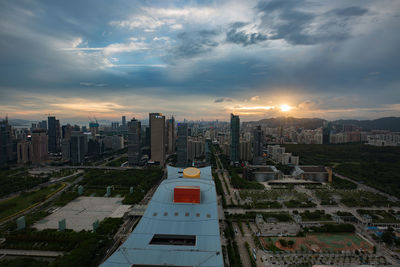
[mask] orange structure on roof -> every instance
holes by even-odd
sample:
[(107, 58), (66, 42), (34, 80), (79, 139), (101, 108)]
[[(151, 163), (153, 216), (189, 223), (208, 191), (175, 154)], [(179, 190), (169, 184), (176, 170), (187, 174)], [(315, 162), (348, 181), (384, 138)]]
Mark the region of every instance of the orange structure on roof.
[(188, 203), (199, 204), (200, 202), (200, 187), (198, 186), (176, 186), (174, 189), (174, 203)]

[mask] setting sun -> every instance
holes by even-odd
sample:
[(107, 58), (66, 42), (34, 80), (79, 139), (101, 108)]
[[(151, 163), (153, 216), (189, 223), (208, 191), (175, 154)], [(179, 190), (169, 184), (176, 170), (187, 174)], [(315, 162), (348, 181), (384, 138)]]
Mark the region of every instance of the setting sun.
[(280, 110), (283, 112), (287, 112), (291, 110), (292, 108), (288, 105), (284, 104), (280, 106)]

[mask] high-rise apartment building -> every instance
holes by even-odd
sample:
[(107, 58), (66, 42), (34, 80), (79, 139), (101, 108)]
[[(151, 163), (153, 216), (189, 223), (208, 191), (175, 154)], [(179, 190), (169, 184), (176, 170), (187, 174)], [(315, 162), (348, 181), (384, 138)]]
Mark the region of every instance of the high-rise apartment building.
[(167, 152), (168, 154), (172, 154), (175, 153), (175, 121), (174, 117), (173, 117), (169, 119), (168, 118), (166, 127), (167, 129)]
[(149, 119), (150, 127), (150, 141), (151, 159), (155, 162), (159, 162), (160, 165), (164, 165), (165, 159), (165, 116), (164, 116), (160, 113), (151, 113), (149, 114), (150, 120)]
[(46, 130), (42, 129), (35, 129), (32, 133), (32, 152), (33, 150), (32, 156), (32, 160), (31, 160), (33, 164), (39, 164), (47, 160), (48, 160), (48, 137), (46, 134)]
[(178, 123), (177, 136), (177, 166), (179, 167), (183, 167), (187, 166), (188, 162), (188, 127), (186, 123)]
[(230, 128), (231, 132), (231, 136), (230, 153), (230, 158), (231, 162), (238, 162), (240, 158), (240, 145), (239, 141), (240, 141), (239, 137), (240, 131), (240, 121), (239, 116), (232, 114), (231, 115)]
[(20, 164), (27, 164), (31, 162), (32, 160), (32, 143), (28, 141), (24, 140), (17, 143), (17, 163)]
[(133, 118), (132, 120), (128, 122), (127, 126), (128, 132), (128, 161), (129, 165), (136, 165), (140, 164), (141, 156), (141, 148), (140, 144), (141, 140), (141, 123), (140, 121)]

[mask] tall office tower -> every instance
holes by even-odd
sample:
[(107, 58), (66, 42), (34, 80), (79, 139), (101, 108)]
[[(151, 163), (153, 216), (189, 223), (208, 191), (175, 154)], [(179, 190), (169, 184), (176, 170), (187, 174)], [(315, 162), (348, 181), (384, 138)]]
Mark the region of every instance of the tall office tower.
[(155, 162), (159, 162), (160, 165), (164, 165), (165, 157), (165, 116), (164, 116), (160, 113), (150, 113), (149, 115), (150, 119), (149, 124), (150, 122), (150, 141), (151, 159)]
[(240, 145), (239, 141), (240, 141), (239, 137), (240, 129), (240, 121), (239, 116), (232, 114), (231, 115), (230, 127), (231, 133), (230, 131), (231, 136), (230, 153), (230, 158), (231, 162), (238, 162), (240, 158)]
[(57, 133), (56, 118), (53, 116), (49, 116), (48, 119), (48, 151), (51, 153), (56, 153), (57, 151)]
[(180, 167), (184, 167), (188, 165), (188, 127), (186, 123), (178, 123), (177, 134), (177, 166)]
[(144, 141), (145, 146), (151, 147), (150, 146), (151, 139), (150, 130), (150, 126), (146, 126), (145, 129), (145, 141), (144, 139), (145, 143)]
[(63, 125), (62, 128), (62, 140), (70, 140), (71, 135), (72, 131), (72, 126), (69, 124), (65, 125)]
[(46, 130), (42, 129), (35, 129), (32, 133), (32, 156), (31, 160), (33, 164), (38, 164), (48, 160), (48, 137), (46, 134)]
[(167, 152), (168, 154), (172, 154), (175, 153), (175, 120), (173, 116), (172, 118), (168, 119), (167, 122)]
[(70, 138), (68, 139), (63, 139), (61, 142), (61, 149), (62, 159), (64, 160), (68, 160), (66, 161), (70, 160)]
[(128, 161), (129, 165), (136, 165), (140, 164), (141, 156), (141, 123), (140, 121), (133, 118), (132, 120), (128, 122), (127, 126), (128, 132)]
[(127, 131), (126, 116), (122, 116), (122, 120), (121, 129), (123, 131)]
[(4, 119), (6, 120), (0, 121), (0, 166), (4, 165), (5, 164), (13, 158), (13, 145), (12, 130), (11, 125), (8, 124), (8, 118)]
[(253, 131), (253, 157), (254, 159), (260, 157), (262, 157), (263, 153), (263, 146), (264, 134), (262, 130), (261, 131), (261, 126), (257, 126)]
[(84, 161), (85, 151), (85, 137), (83, 133), (77, 131), (73, 131), (71, 135), (70, 144), (70, 155), (71, 163), (74, 164), (80, 164)]
[(56, 143), (57, 151), (58, 153), (61, 149), (61, 130), (60, 121), (58, 120), (56, 120)]

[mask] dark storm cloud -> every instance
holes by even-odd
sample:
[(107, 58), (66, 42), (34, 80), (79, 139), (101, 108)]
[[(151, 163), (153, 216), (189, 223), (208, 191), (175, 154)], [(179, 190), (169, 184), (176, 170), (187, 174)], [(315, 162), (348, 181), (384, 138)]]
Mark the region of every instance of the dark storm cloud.
[[(327, 42), (343, 41), (349, 37), (347, 24), (341, 20), (344, 18), (349, 19), (352, 17), (361, 16), (367, 13), (368, 9), (353, 6), (351, 7), (335, 9), (330, 11), (325, 14), (311, 11), (307, 12), (299, 10), (300, 6), (303, 8), (310, 4), (305, 1), (263, 1), (257, 4), (256, 9), (263, 14), (262, 16), (263, 26), (266, 28), (271, 28), (272, 32), (268, 39), (272, 40), (283, 39), (292, 44), (297, 45), (310, 45)], [(325, 23), (320, 25), (312, 25), (319, 16), (329, 20)], [(336, 15), (337, 17), (331, 16)]]
[(200, 31), (188, 32), (183, 32), (178, 34), (177, 37), (179, 44), (173, 48), (172, 52), (175, 56), (184, 58), (196, 56), (210, 51), (219, 45), (218, 42), (214, 41), (213, 38), (217, 33), (216, 31), (208, 30), (198, 30)]
[[(185, 2), (175, 6), (171, 3), (147, 3), (118, 0), (112, 4), (108, 1), (32, 1), (6, 0), (0, 2), (0, 106), (24, 102), (27, 96), (38, 92), (49, 95), (71, 95), (89, 98), (94, 95), (101, 97), (111, 92), (120, 97), (136, 94), (166, 96), (207, 96), (209, 105), (245, 99), (250, 95), (266, 95), (274, 90), (286, 90), (297, 94), (324, 97), (336, 94), (348, 98), (356, 96), (366, 103), (387, 104), (400, 103), (399, 86), (400, 53), (399, 17), (400, 7), (395, 1), (360, 1), (356, 2), (340, 1), (325, 2), (300, 0), (287, 1), (262, 1), (255, 5), (243, 8), (244, 17), (237, 16), (242, 10), (223, 9), (218, 2), (197, 4)], [(153, 15), (151, 22), (160, 23), (146, 32), (145, 28), (112, 26), (111, 21), (124, 22), (128, 25), (135, 25), (135, 19)], [(185, 18), (188, 10), (200, 7), (220, 9), (221, 16), (212, 21), (199, 10), (193, 18)], [(75, 51), (72, 42), (80, 38), (81, 42)], [(244, 0), (231, 7), (246, 5)], [(149, 7), (158, 11), (148, 15)], [(133, 49), (142, 44), (143, 50)], [(107, 53), (103, 49), (108, 47), (111, 52)], [(176, 25), (175, 29), (166, 26)]]
[(231, 43), (240, 44), (244, 46), (252, 45), (263, 41), (265, 41), (269, 38), (267, 36), (261, 33), (247, 33), (244, 31), (238, 31), (238, 30), (234, 28), (230, 30), (229, 30), (226, 35), (226, 41)]

